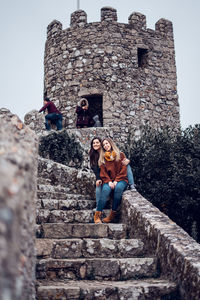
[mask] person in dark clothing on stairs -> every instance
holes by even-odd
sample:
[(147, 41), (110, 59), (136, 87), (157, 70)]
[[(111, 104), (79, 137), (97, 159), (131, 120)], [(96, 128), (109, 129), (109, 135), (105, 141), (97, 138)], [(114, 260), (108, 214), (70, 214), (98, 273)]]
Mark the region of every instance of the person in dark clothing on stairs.
[(46, 97), (44, 100), (44, 106), (38, 111), (40, 112), (45, 111), (47, 108), (48, 113), (49, 114), (45, 115), (45, 124), (46, 130), (51, 130), (51, 128), (49, 122), (55, 122), (58, 131), (62, 129), (62, 115), (60, 111), (56, 108), (55, 104)]

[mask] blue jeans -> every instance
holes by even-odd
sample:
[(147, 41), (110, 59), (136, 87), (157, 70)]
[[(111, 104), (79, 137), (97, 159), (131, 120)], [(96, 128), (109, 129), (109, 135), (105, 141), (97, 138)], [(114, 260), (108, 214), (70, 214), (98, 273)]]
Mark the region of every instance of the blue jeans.
[[(126, 188), (127, 186), (127, 182), (123, 181), (119, 181), (115, 187), (114, 192), (114, 197), (112, 205), (112, 210), (115, 211), (116, 211), (121, 202), (123, 192)], [(104, 183), (102, 188), (100, 200), (98, 201), (97, 210), (98, 211), (102, 211), (104, 208), (108, 198), (112, 190), (109, 185), (108, 183)]]
[(98, 203), (100, 199), (102, 190), (102, 185), (97, 186), (99, 187), (96, 186), (96, 208), (98, 205)]
[(128, 163), (127, 168), (127, 173), (128, 181), (129, 185), (134, 185), (134, 180), (132, 171), (130, 166)]
[(61, 114), (53, 113), (49, 113), (51, 114), (47, 114), (45, 117), (45, 125), (47, 130), (50, 130), (51, 128), (49, 124), (49, 121), (52, 121), (56, 123), (57, 130), (61, 130), (62, 128), (62, 116)]

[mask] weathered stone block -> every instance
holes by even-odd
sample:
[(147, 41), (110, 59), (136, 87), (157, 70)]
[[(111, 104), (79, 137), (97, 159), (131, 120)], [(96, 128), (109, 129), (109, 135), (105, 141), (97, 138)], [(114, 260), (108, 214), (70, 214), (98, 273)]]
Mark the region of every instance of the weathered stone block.
[(18, 117), (7, 110), (1, 108), (0, 113), (0, 205), (0, 294), (3, 299), (30, 300), (35, 299), (34, 275), (35, 265), (35, 249), (34, 245), (35, 227), (36, 180), (37, 172), (37, 138), (34, 132), (24, 125)]

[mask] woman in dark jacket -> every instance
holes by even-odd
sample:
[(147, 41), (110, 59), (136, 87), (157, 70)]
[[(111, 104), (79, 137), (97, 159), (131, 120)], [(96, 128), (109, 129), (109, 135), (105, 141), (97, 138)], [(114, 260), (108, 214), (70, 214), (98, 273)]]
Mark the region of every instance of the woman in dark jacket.
[(99, 154), (101, 147), (101, 139), (98, 137), (94, 137), (91, 142), (91, 147), (89, 152), (90, 164), (91, 168), (93, 171), (96, 177), (96, 203), (98, 206), (98, 202), (101, 196), (102, 182), (102, 181), (100, 177), (100, 169), (98, 165), (99, 155)]
[(88, 110), (89, 105), (87, 99), (83, 98), (80, 102), (76, 109), (77, 117), (76, 127), (79, 128), (85, 128), (90, 127), (94, 125), (94, 122)]

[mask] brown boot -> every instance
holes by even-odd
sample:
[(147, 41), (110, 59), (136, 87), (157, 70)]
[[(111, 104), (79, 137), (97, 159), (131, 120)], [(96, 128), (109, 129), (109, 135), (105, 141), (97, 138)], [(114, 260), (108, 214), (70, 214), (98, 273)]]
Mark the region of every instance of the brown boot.
[(109, 223), (113, 220), (114, 220), (115, 217), (117, 213), (116, 211), (111, 210), (110, 214), (105, 218), (102, 220), (104, 223)]
[(97, 224), (103, 223), (102, 222), (100, 218), (102, 213), (101, 211), (96, 211), (94, 217), (94, 222)]

